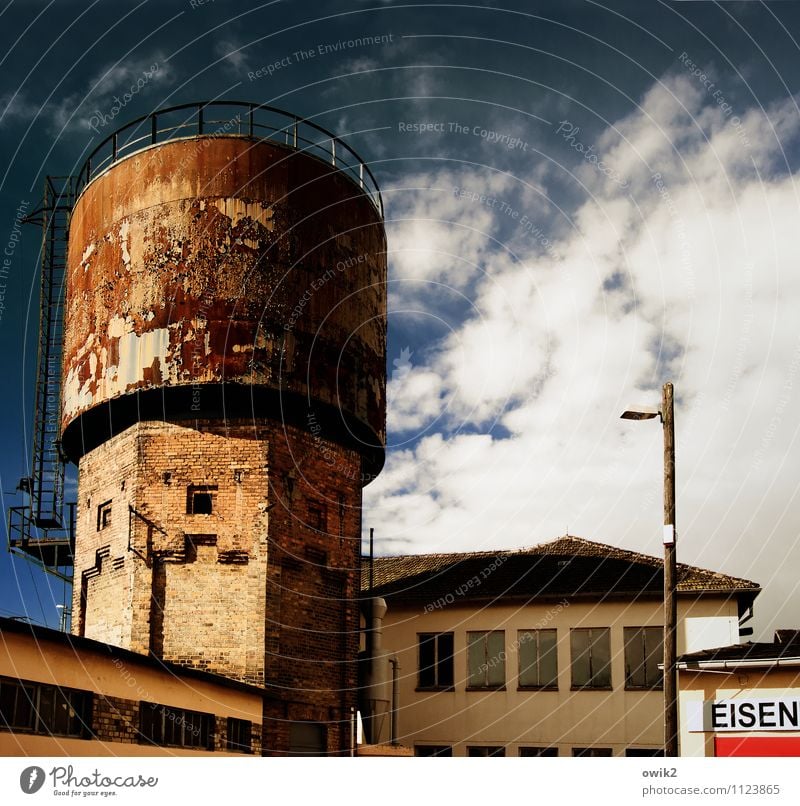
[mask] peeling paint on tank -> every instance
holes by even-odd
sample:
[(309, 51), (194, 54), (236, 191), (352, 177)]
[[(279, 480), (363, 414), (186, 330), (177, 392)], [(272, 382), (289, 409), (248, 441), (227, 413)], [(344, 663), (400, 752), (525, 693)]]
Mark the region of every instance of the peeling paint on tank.
[(93, 403), (93, 396), (91, 388), (91, 380), (87, 380), (81, 387), (79, 372), (76, 368), (71, 368), (68, 373), (63, 386), (63, 403), (64, 411), (69, 414), (77, 412)]
[(132, 332), (133, 327), (132, 322), (128, 322), (125, 318), (118, 316), (114, 316), (108, 320), (107, 330), (109, 338), (120, 338), (127, 332)]
[(169, 345), (169, 330), (165, 328), (160, 328), (138, 335), (131, 332), (120, 337), (119, 348), (119, 363), (116, 368), (116, 376), (112, 379), (109, 372), (109, 391), (111, 395), (125, 391), (140, 384), (144, 379), (143, 367), (151, 368), (155, 359), (161, 363), (160, 371), (162, 376), (167, 365), (167, 352)]
[(90, 243), (86, 248), (83, 253), (81, 259), (81, 264), (84, 272), (88, 271), (90, 264), (89, 259), (94, 252), (96, 247), (94, 243)]
[[(237, 198), (228, 197), (208, 200), (220, 213), (230, 220), (231, 224), (235, 227), (243, 222), (251, 222), (259, 224), (271, 232), (274, 228), (273, 211), (272, 206), (265, 206), (260, 202), (245, 201)], [(250, 248), (258, 248), (258, 241), (253, 241)], [(205, 202), (201, 208), (205, 208)]]
[[(73, 452), (80, 453), (79, 416), (112, 399), (161, 386), (252, 384), (303, 395), (334, 405), (382, 438), (384, 425), (382, 372), (385, 368), (386, 242), (381, 223), (367, 198), (353, 197), (353, 187), (315, 160), (294, 159), (289, 171), (285, 150), (273, 144), (214, 139), (198, 160), (193, 143), (165, 143), (132, 161), (121, 161), (86, 189), (73, 210), (69, 249), (69, 274), (65, 320), (64, 373), (70, 379), (61, 422), (66, 434), (72, 429)], [(300, 318), (291, 314), (306, 292), (312, 295)], [(316, 291), (311, 284), (318, 277), (330, 278)], [(180, 407), (181, 394), (171, 396)], [(312, 375), (302, 370), (312, 364)]]
[(122, 254), (122, 259), (126, 267), (130, 267), (131, 259), (128, 247), (128, 240), (130, 232), (130, 222), (127, 218), (122, 221), (120, 228), (120, 242)]

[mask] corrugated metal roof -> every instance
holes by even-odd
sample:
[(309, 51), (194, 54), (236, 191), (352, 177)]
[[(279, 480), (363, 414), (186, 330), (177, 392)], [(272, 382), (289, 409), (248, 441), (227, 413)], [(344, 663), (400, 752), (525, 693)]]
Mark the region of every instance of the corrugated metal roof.
[(679, 658), (680, 662), (691, 664), (704, 662), (773, 660), (796, 658), (800, 658), (800, 643), (792, 642), (783, 644), (777, 643), (749, 642), (747, 643), (709, 649), (683, 655)]

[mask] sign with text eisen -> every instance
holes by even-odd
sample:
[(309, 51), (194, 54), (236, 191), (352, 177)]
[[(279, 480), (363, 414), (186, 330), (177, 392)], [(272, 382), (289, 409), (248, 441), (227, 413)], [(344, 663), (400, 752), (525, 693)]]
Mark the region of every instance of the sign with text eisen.
[(688, 728), (689, 732), (713, 732), (772, 731), (800, 731), (800, 698), (775, 698), (741, 699), (739, 698), (687, 703)]

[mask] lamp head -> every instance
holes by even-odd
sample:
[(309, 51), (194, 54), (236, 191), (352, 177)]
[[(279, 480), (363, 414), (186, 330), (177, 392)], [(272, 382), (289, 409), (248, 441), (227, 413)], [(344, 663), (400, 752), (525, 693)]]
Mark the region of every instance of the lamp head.
[(655, 418), (660, 416), (661, 412), (658, 408), (647, 406), (638, 406), (624, 411), (621, 415), (621, 419), (636, 420), (646, 420)]

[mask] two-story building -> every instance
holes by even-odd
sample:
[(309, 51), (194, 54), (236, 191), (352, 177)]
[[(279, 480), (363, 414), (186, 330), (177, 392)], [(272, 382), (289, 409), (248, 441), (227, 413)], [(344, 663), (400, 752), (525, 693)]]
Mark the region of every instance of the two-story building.
[[(383, 597), (389, 607), (383, 622), (383, 645), (397, 660), (393, 735), (399, 743), (413, 746), (416, 755), (490, 756), (607, 755), (647, 756), (660, 754), (663, 741), (663, 705), (662, 674), (658, 667), (663, 660), (663, 564), (662, 559), (566, 535), (548, 543), (517, 551), (416, 555), (375, 558), (372, 571), (374, 586), (369, 590), (369, 574), (364, 572), (365, 596)], [(678, 653), (740, 642), (740, 626), (752, 616), (752, 603), (761, 589), (756, 583), (721, 573), (678, 564)]]

